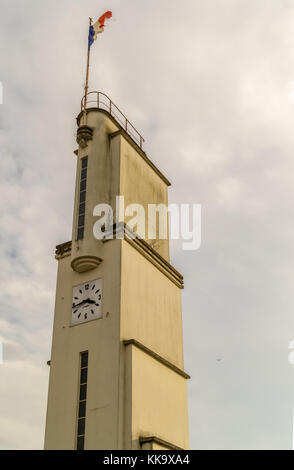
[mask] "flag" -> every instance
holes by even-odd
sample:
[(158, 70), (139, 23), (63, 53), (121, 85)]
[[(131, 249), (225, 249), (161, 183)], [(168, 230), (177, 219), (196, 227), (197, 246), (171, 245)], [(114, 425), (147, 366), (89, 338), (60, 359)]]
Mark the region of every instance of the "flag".
[(112, 13), (111, 11), (107, 11), (102, 15), (100, 17), (94, 24), (89, 27), (88, 46), (88, 50), (96, 39), (98, 34), (103, 32), (104, 31), (105, 21), (106, 19), (110, 19), (112, 17)]

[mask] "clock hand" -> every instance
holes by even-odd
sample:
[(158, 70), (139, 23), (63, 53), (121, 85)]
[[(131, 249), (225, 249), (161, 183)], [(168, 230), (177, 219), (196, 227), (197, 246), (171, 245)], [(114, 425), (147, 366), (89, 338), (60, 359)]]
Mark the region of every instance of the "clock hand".
[(90, 299), (87, 299), (85, 300), (81, 303), (88, 304), (95, 304), (95, 301)]
[(86, 299), (79, 303), (74, 305), (74, 303), (72, 307), (72, 308), (76, 308), (84, 304), (93, 304), (97, 303), (95, 301), (90, 299)]
[(71, 308), (75, 308), (78, 307), (83, 304), (87, 302), (84, 300), (83, 301), (77, 304), (73, 304), (73, 307)]

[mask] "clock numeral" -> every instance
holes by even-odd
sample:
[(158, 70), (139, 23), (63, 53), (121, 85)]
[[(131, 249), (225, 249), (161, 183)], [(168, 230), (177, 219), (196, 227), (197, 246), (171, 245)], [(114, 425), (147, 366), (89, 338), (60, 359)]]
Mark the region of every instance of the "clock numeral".
[(94, 312), (91, 308), (91, 313), (94, 314)]
[(95, 283), (92, 288), (93, 291), (95, 287)]
[(78, 318), (82, 317), (81, 316), (81, 313), (79, 313)]
[(87, 313), (85, 313), (84, 318), (87, 319)]
[(94, 293), (96, 294), (101, 290), (99, 289)]
[(85, 286), (85, 290), (89, 290), (89, 284), (86, 284)]
[(80, 288), (79, 292), (82, 294), (82, 290)]
[(98, 300), (101, 300), (101, 293), (98, 298)]

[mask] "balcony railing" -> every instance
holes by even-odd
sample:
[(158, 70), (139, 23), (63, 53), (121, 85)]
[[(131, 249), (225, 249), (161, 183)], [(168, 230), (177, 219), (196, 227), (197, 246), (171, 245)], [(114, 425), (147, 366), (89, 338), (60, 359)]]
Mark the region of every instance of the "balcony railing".
[[(87, 109), (92, 108), (96, 108), (103, 109), (109, 112), (120, 125), (136, 143), (142, 150), (143, 142), (145, 141), (143, 137), (136, 129), (133, 125), (120, 110), (107, 95), (98, 91), (88, 92), (87, 99)], [(84, 96), (81, 103), (81, 111), (84, 107), (85, 96)]]

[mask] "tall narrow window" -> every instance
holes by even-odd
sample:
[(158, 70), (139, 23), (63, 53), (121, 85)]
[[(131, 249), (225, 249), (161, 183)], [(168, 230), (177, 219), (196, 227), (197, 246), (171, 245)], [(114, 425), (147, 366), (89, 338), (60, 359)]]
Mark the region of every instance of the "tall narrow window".
[(88, 161), (88, 157), (86, 157), (81, 160), (81, 170), (80, 185), (79, 200), (78, 221), (77, 240), (83, 239), (84, 235), (85, 217), (86, 196), (87, 174)]
[(86, 416), (86, 410), (87, 388), (88, 366), (88, 351), (80, 354), (80, 382), (79, 395), (78, 412), (77, 435), (77, 444), (76, 446), (77, 450), (84, 450), (85, 438)]

